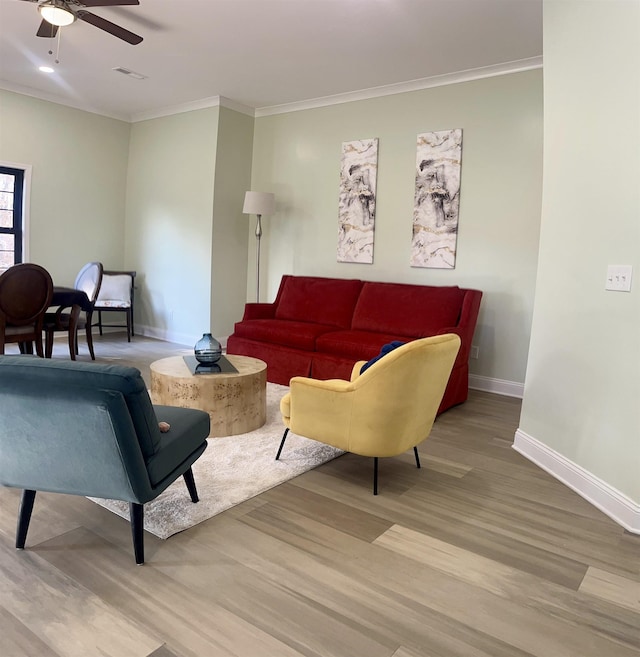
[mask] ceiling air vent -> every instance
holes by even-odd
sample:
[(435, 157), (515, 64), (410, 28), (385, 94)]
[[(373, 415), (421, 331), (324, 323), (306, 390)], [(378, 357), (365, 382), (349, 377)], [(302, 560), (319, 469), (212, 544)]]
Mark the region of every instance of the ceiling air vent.
[(147, 76), (135, 72), (123, 67), (114, 67), (112, 70), (123, 74), (136, 79), (141, 80), (146, 79)]

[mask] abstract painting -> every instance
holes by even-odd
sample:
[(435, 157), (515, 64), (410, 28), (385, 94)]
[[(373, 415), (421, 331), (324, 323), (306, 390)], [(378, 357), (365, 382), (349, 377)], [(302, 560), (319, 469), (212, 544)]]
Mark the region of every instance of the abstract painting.
[(418, 134), (417, 144), (416, 175), (411, 252), (411, 266), (419, 267), (453, 269), (455, 265), (460, 193), (460, 182), (462, 139), (462, 129), (454, 129), (443, 131)]
[(376, 194), (378, 138), (346, 142), (342, 144), (339, 199), (339, 228), (337, 252), (337, 262), (343, 262), (372, 264), (373, 258)]

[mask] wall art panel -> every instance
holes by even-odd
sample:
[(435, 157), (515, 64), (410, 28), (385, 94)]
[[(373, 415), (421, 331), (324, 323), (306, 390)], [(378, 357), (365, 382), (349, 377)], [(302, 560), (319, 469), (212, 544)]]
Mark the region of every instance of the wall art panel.
[(363, 263), (371, 264), (373, 260), (376, 196), (378, 138), (346, 142), (342, 144), (339, 199), (339, 227), (337, 253), (337, 262)]
[(416, 175), (411, 253), (411, 266), (420, 267), (451, 269), (455, 267), (460, 193), (460, 183), (462, 140), (462, 129), (449, 130), (419, 134), (417, 142)]

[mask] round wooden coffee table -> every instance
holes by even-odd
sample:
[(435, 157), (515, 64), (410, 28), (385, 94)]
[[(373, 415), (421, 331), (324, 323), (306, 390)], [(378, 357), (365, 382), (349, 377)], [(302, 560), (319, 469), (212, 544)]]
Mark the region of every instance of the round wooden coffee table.
[(151, 396), (154, 404), (194, 408), (207, 411), (211, 419), (211, 436), (217, 437), (242, 434), (257, 429), (266, 423), (266, 400), (267, 364), (261, 360), (251, 357), (236, 355), (226, 355), (227, 360), (239, 371), (235, 373), (193, 374), (182, 356), (169, 357), (154, 362), (150, 365), (151, 381)]

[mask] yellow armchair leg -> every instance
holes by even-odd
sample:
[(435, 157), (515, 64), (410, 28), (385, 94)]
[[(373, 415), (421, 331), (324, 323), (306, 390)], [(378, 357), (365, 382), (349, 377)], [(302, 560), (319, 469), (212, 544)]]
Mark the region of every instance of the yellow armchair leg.
[(284, 432), (275, 460), (279, 460), (282, 451), (288, 432), (289, 432), (289, 428), (287, 427)]

